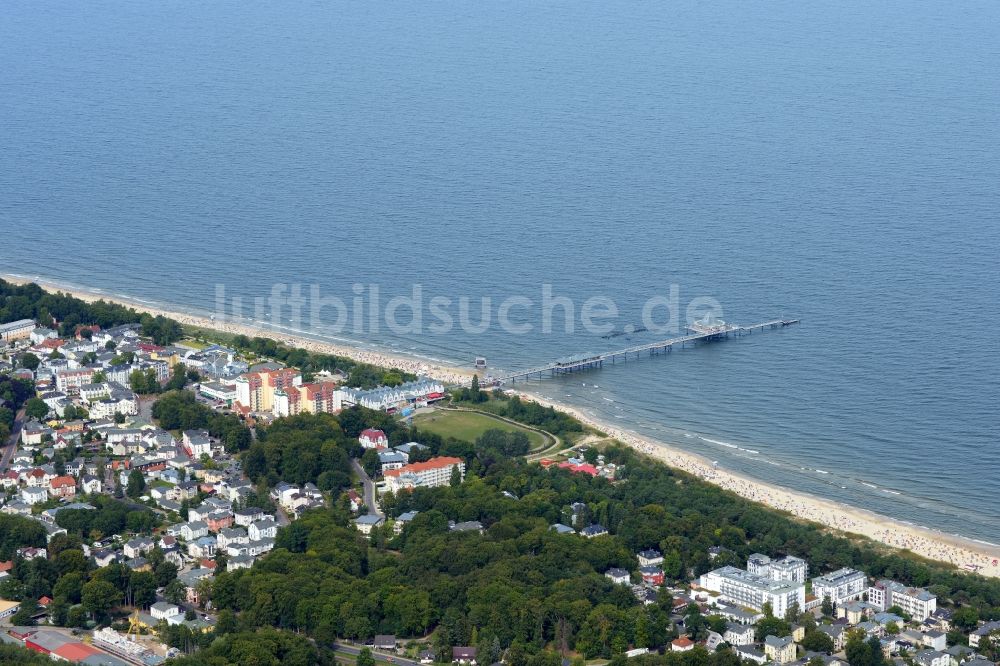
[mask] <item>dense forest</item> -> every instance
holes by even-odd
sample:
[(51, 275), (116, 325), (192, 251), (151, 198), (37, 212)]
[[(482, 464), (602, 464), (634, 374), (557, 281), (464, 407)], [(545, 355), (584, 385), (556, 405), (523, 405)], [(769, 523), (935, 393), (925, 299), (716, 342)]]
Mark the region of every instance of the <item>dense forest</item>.
[[(474, 644), (492, 661), (502, 654), (514, 666), (545, 658), (546, 651), (574, 650), (588, 657), (610, 657), (630, 647), (661, 646), (672, 634), (669, 596), (650, 606), (641, 606), (626, 587), (612, 585), (602, 574), (610, 566), (635, 567), (634, 552), (653, 546), (666, 556), (665, 570), (669, 578), (682, 582), (724, 563), (740, 564), (750, 552), (791, 553), (806, 557), (815, 572), (850, 566), (915, 585), (927, 586), (942, 598), (973, 607), (982, 618), (1000, 617), (1000, 583), (836, 536), (815, 525), (805, 524), (615, 446), (604, 453), (621, 467), (622, 481), (613, 482), (490, 454), (490, 436), (472, 445), (425, 436), (400, 424), (387, 424), (382, 415), (352, 409), (340, 415), (279, 420), (247, 453), (248, 464), (259, 476), (301, 480), (346, 473), (345, 458), (335, 448), (353, 452), (352, 436), (365, 424), (385, 427), (395, 442), (412, 438), (468, 460), (470, 472), (465, 483), (455, 487), (421, 488), (384, 501), (390, 516), (417, 509), (419, 515), (397, 536), (391, 527), (375, 528), (370, 542), (351, 528), (345, 506), (310, 513), (279, 533), (278, 548), (250, 570), (219, 574), (213, 589), (213, 603), (236, 614), (241, 630), (272, 626), (308, 634), (324, 645), (339, 637), (363, 639), (380, 632), (415, 638), (433, 632), (432, 644), (443, 658), (452, 646)], [(608, 528), (612, 535), (596, 539), (554, 533), (548, 527), (556, 522), (581, 526), (596, 522)], [(482, 521), (486, 534), (450, 532), (449, 521)], [(711, 564), (707, 552), (712, 545), (729, 549)]]

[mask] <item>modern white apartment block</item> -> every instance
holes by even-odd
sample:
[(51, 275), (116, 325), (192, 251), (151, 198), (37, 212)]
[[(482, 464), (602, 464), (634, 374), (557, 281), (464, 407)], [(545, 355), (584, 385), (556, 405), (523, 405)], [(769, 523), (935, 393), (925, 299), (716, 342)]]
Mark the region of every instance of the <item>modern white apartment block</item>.
[(795, 603), (799, 609), (805, 608), (805, 587), (803, 583), (795, 581), (781, 581), (732, 567), (726, 566), (707, 573), (701, 576), (699, 583), (702, 588), (719, 593), (723, 600), (734, 604), (758, 610), (762, 610), (765, 603), (769, 603), (774, 614), (780, 617)]
[(909, 587), (894, 581), (883, 579), (868, 588), (868, 601), (883, 611), (894, 606), (898, 606), (917, 621), (923, 621), (937, 609), (936, 602), (936, 596), (925, 589)]
[(835, 606), (848, 601), (860, 599), (867, 589), (867, 576), (862, 572), (849, 568), (843, 568), (833, 572), (813, 578), (812, 582), (814, 595), (821, 600), (828, 597)]
[(749, 573), (781, 582), (795, 582), (804, 584), (808, 574), (808, 564), (802, 559), (792, 556), (787, 556), (783, 558), (774, 560), (763, 554), (755, 553), (748, 558), (747, 569)]

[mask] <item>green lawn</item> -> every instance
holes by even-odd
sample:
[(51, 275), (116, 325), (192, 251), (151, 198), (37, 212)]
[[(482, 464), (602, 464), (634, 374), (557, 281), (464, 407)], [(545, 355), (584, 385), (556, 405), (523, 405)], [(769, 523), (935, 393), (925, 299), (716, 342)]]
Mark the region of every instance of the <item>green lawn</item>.
[(540, 433), (500, 420), (488, 415), (471, 412), (437, 410), (431, 413), (420, 415), (414, 418), (414, 425), (421, 430), (425, 430), (443, 436), (449, 436), (466, 441), (473, 442), (484, 432), (491, 429), (499, 429), (511, 432), (522, 431), (528, 436), (532, 449), (548, 444), (548, 439)]
[(192, 338), (185, 338), (181, 340), (180, 339), (179, 344), (199, 350), (207, 348), (210, 344), (203, 342), (199, 341)]

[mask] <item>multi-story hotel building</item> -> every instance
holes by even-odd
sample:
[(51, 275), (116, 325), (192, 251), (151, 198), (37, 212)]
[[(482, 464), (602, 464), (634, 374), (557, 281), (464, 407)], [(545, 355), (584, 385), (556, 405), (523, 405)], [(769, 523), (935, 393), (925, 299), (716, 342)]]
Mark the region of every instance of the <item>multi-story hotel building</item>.
[(936, 596), (922, 588), (909, 587), (894, 581), (883, 579), (868, 588), (868, 601), (883, 611), (894, 606), (898, 606), (917, 621), (922, 621), (931, 615), (936, 609)]
[(829, 598), (835, 606), (848, 601), (860, 599), (866, 591), (867, 585), (867, 576), (862, 572), (849, 568), (843, 568), (833, 572), (813, 578), (812, 583), (814, 595), (819, 599)]
[(786, 556), (780, 559), (773, 560), (767, 556), (756, 552), (748, 558), (747, 569), (749, 573), (778, 581), (805, 583), (808, 572), (808, 564), (800, 558), (792, 556)]
[(789, 607), (796, 603), (799, 609), (805, 609), (805, 587), (803, 583), (792, 581), (780, 581), (729, 566), (708, 572), (701, 576), (699, 583), (702, 588), (719, 593), (724, 601), (761, 611), (765, 603), (769, 603), (774, 614), (779, 617), (783, 616)]
[(342, 394), (334, 383), (313, 383), (287, 387), (275, 390), (272, 410), (275, 416), (289, 416), (304, 413), (336, 413), (341, 410), (342, 402)]
[(302, 380), (300, 372), (292, 368), (283, 368), (279, 369), (247, 373), (236, 378), (236, 405), (251, 412), (269, 412), (273, 411), (275, 391), (301, 385)]
[(392, 492), (419, 487), (431, 487), (448, 485), (451, 479), (453, 469), (457, 467), (464, 479), (465, 464), (462, 459), (454, 457), (436, 457), (427, 461), (409, 464), (394, 470), (389, 470), (384, 473), (387, 489)]
[(8, 343), (16, 340), (29, 338), (36, 326), (34, 321), (30, 319), (25, 319), (4, 324), (0, 324), (0, 339)]

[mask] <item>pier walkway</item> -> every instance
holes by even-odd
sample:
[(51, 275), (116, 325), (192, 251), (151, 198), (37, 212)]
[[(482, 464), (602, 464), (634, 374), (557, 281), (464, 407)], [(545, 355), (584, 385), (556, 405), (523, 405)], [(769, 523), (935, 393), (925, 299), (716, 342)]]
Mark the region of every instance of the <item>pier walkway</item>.
[(747, 326), (742, 326), (720, 322), (716, 324), (702, 322), (693, 324), (686, 329), (690, 332), (686, 335), (602, 353), (588, 353), (562, 358), (545, 365), (504, 374), (493, 378), (496, 383), (514, 383), (519, 379), (540, 378), (581, 371), (601, 368), (605, 362), (627, 361), (630, 356), (638, 358), (645, 354), (651, 356), (670, 352), (676, 346), (681, 346), (700, 341), (712, 341), (734, 336), (748, 335), (757, 330), (777, 329), (799, 323), (799, 319), (775, 319)]

